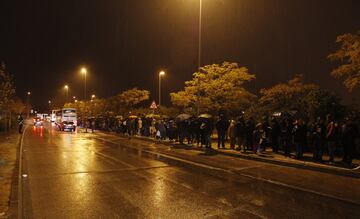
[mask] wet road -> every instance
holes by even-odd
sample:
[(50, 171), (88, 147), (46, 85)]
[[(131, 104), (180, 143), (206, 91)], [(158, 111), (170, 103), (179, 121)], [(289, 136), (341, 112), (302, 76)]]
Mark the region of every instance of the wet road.
[[(29, 126), (25, 132), (23, 142), (22, 177), (22, 206), (23, 218), (360, 218), (360, 179), (266, 164), (259, 162), (219, 156), (197, 156), (190, 154), (195, 152), (178, 149), (174, 151), (149, 153), (152, 146), (140, 147), (136, 140), (130, 141), (113, 136), (102, 136), (84, 133), (65, 133), (46, 128), (42, 129)], [(180, 156), (171, 156), (176, 153)]]

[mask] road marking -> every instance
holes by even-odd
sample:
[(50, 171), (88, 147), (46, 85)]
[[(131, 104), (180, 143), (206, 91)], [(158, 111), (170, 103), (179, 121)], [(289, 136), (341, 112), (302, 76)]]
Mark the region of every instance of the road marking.
[[(163, 154), (161, 152), (157, 152), (151, 151), (145, 149), (141, 149), (142, 151), (155, 155), (160, 156), (189, 164), (196, 166), (201, 167), (208, 169), (221, 171), (226, 173), (230, 173), (238, 175), (256, 180), (261, 181), (279, 186), (281, 186), (295, 190), (298, 190), (304, 192), (337, 200), (357, 205), (360, 205), (360, 202), (344, 198), (329, 194), (323, 193), (309, 189), (304, 188), (297, 186), (291, 185), (277, 181), (264, 178), (241, 173), (234, 172), (233, 168), (228, 170), (221, 168), (210, 166), (206, 164), (197, 163), (195, 162), (186, 160), (169, 155)], [(119, 145), (120, 143), (105, 139), (97, 137), (94, 137), (94, 138), (107, 142), (114, 144)], [(126, 146), (125, 144), (125, 147), (135, 148), (136, 147)]]
[[(227, 172), (231, 172), (228, 170), (224, 169), (211, 166), (210, 166), (206, 164), (198, 163), (191, 161), (176, 157), (170, 155), (162, 154), (161, 152), (157, 152), (151, 151), (144, 149), (140, 149), (143, 151), (150, 154), (155, 155), (158, 157), (163, 157), (171, 159), (178, 161), (179, 161), (196, 166), (201, 167), (202, 167), (213, 170), (218, 170)], [(118, 145), (120, 144), (106, 139), (98, 138), (99, 139), (104, 141), (107, 142)], [(130, 147), (128, 146), (127, 146), (125, 147)], [(95, 138), (97, 138), (96, 136)]]
[(22, 182), (22, 160), (23, 148), (23, 144), (25, 133), (28, 127), (28, 125), (26, 125), (23, 131), (21, 138), (19, 152), (19, 161), (18, 186), (18, 218), (23, 218), (23, 209), (22, 211), (23, 205), (22, 207), (23, 203), (22, 197), (23, 199)]
[(235, 171), (233, 170), (238, 171), (239, 171), (251, 169), (256, 168), (267, 166), (268, 165), (263, 164), (265, 165), (257, 165), (245, 167), (237, 168), (233, 168), (230, 170)]
[(98, 174), (109, 173), (122, 172), (131, 171), (148, 170), (162, 168), (166, 168), (171, 166), (165, 165), (161, 165), (159, 166), (140, 167), (136, 167), (132, 168), (133, 167), (116, 169), (100, 170), (96, 170), (82, 171), (68, 172), (58, 173), (54, 173), (51, 175), (48, 174), (47, 176), (32, 176), (31, 179), (40, 179), (53, 178), (53, 176), (73, 175), (80, 174)]

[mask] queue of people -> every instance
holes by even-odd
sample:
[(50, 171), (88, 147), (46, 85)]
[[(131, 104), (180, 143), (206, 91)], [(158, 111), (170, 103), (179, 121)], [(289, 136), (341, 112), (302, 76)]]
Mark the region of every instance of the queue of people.
[(246, 119), (242, 116), (236, 119), (230, 119), (221, 113), (216, 120), (209, 115), (204, 117), (195, 117), (191, 116), (183, 118), (152, 118), (131, 116), (127, 118), (115, 119), (92, 119), (87, 122), (89, 128), (110, 131), (114, 131), (126, 135), (130, 138), (135, 135), (155, 138), (159, 140), (168, 140), (185, 144), (208, 148), (212, 148), (212, 136), (217, 140), (217, 148), (225, 148), (227, 142), (229, 142), (230, 149), (246, 152), (261, 153), (270, 147), (274, 153), (282, 152), (285, 156), (290, 157), (291, 152), (295, 151), (295, 158), (301, 159), (305, 151), (312, 151), (314, 161), (319, 162), (323, 162), (323, 153), (327, 151), (329, 164), (334, 163), (335, 153), (342, 152), (344, 162), (350, 165), (356, 153), (356, 139), (360, 136), (356, 125), (351, 119), (347, 118), (343, 121), (335, 121), (331, 115), (328, 115), (326, 119), (319, 118), (314, 122), (310, 123), (301, 119), (295, 119), (291, 117), (275, 117), (271, 118), (265, 117), (260, 121), (256, 122), (253, 118)]

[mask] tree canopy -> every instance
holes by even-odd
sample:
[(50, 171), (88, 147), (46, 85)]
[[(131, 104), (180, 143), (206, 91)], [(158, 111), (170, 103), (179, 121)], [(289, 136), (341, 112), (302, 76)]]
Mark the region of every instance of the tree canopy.
[(267, 114), (271, 114), (275, 112), (283, 112), (296, 111), (299, 116), (313, 119), (318, 116), (323, 117), (330, 113), (336, 117), (341, 117), (344, 112), (344, 107), (340, 103), (340, 98), (336, 95), (326, 90), (321, 89), (318, 85), (309, 83), (305, 84), (302, 75), (297, 75), (286, 83), (281, 83), (267, 89), (262, 89), (260, 92), (261, 96), (260, 96), (258, 108), (260, 108), (262, 112), (267, 112)]
[(359, 87), (360, 83), (360, 30), (356, 33), (352, 34), (350, 33), (338, 36), (336, 42), (340, 44), (340, 48), (336, 52), (329, 55), (328, 58), (333, 61), (339, 61), (343, 63), (340, 66), (334, 69), (331, 73), (332, 76), (338, 78), (344, 78), (343, 82), (346, 88), (350, 91), (357, 87)]
[(15, 92), (15, 88), (12, 75), (8, 72), (6, 68), (4, 63), (1, 63), (0, 68), (0, 109), (5, 109), (3, 108), (7, 107), (11, 100), (14, 96)]
[(240, 111), (249, 106), (252, 101), (256, 99), (256, 95), (253, 94), (244, 87), (244, 84), (255, 79), (255, 75), (249, 73), (247, 67), (240, 67), (237, 63), (223, 62), (225, 63), (208, 65), (200, 68), (200, 71), (193, 74), (193, 79), (185, 82), (185, 86), (184, 90), (170, 94), (172, 104), (178, 107), (196, 109), (198, 103), (199, 105), (200, 111), (206, 112), (204, 111), (215, 113), (222, 109), (234, 112)]

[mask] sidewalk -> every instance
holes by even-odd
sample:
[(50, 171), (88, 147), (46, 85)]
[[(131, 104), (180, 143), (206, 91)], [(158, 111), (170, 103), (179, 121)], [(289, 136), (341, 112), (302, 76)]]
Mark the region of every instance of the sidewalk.
[(8, 213), (10, 201), (10, 197), (12, 188), (12, 181), (14, 178), (14, 169), (16, 165), (18, 148), (19, 143), (21, 135), (19, 135), (16, 131), (12, 131), (8, 133), (0, 133), (0, 195), (0, 218), (6, 217), (7, 212)]

